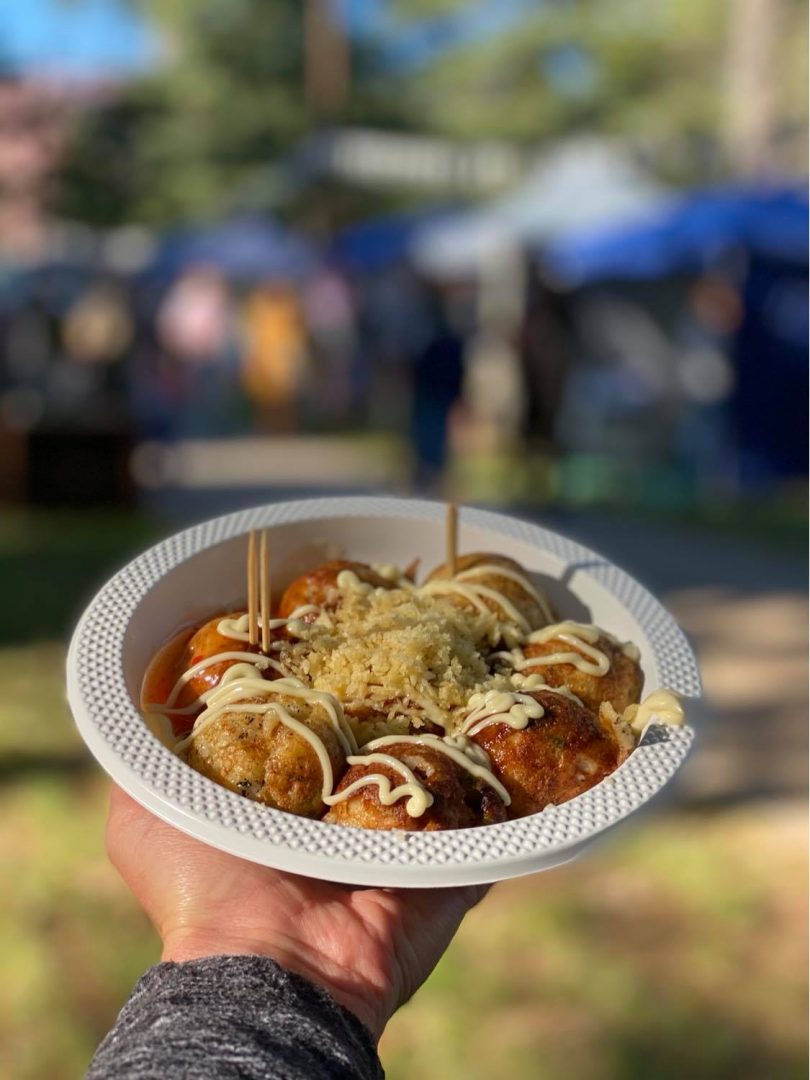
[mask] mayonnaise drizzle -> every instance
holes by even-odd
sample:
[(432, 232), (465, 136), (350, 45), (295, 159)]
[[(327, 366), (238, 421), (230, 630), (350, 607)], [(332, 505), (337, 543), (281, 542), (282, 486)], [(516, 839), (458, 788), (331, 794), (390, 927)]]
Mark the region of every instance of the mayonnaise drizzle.
[(495, 790), (507, 806), (511, 801), (508, 792), (492, 773), (487, 755), (467, 739), (460, 735), (453, 738), (444, 738), (428, 734), (403, 736), (394, 735), (381, 737), (366, 744), (362, 749), (375, 751), (383, 747), (401, 743), (423, 746), (435, 749), (449, 757), (457, 764), (478, 778), (483, 780)]
[(372, 570), (386, 580), (392, 582), (397, 588), (413, 589), (413, 583), (409, 578), (405, 576), (402, 570), (394, 564), (372, 564)]
[(543, 705), (527, 694), (508, 691), (491, 690), (485, 693), (476, 693), (469, 698), (468, 706), (471, 710), (460, 726), (459, 732), (471, 738), (485, 728), (496, 723), (503, 723), (515, 730), (525, 729), (531, 719), (540, 719), (544, 714)]
[(342, 591), (348, 591), (366, 595), (374, 592), (374, 586), (367, 582), (362, 581), (354, 571), (349, 569), (343, 569), (337, 575), (335, 581), (337, 588)]
[[(217, 624), (217, 631), (221, 636), (240, 641), (249, 642), (250, 638), (249, 629), (249, 614), (244, 612), (241, 616), (224, 618)], [(290, 632), (295, 632), (296, 627), (291, 626), (310, 614), (321, 614), (321, 609), (318, 605), (309, 604), (299, 606), (286, 618), (270, 619), (268, 624), (271, 631), (286, 626)]]
[(361, 777), (354, 781), (339, 793), (326, 796), (323, 801), (330, 806), (346, 800), (363, 787), (373, 785), (378, 786), (378, 799), (382, 805), (388, 806), (407, 796), (406, 811), (410, 817), (420, 817), (434, 802), (433, 796), (419, 781), (406, 764), (391, 755), (379, 753), (371, 753), (347, 757), (348, 765), (383, 764), (396, 771), (404, 778), (405, 782), (393, 788), (388, 777), (380, 773), (372, 773)]
[(181, 715), (192, 713), (207, 700), (212, 691), (205, 692), (187, 707), (175, 707), (174, 703), (185, 686), (195, 677), (209, 667), (221, 662), (236, 661), (222, 676), (218, 685), (233, 681), (235, 677), (232, 673), (234, 667), (241, 669), (239, 674), (244, 674), (248, 667), (252, 676), (270, 668), (285, 676), (289, 674), (282, 664), (272, 658), (258, 654), (239, 651), (226, 651), (205, 658), (185, 671), (178, 679), (164, 703), (145, 703), (144, 710), (151, 712), (173, 712)]
[(682, 726), (685, 719), (684, 710), (677, 695), (672, 691), (664, 689), (651, 692), (639, 705), (630, 705), (625, 711), (622, 718), (632, 729), (637, 735), (641, 734), (650, 722), (655, 720), (664, 725), (677, 726)]
[(453, 580), (462, 581), (474, 578), (483, 574), (488, 574), (502, 576), (516, 583), (540, 606), (544, 620), (553, 621), (553, 615), (546, 600), (526, 576), (511, 568), (496, 564), (483, 563), (456, 573)]
[[(368, 595), (388, 592), (390, 590), (382, 586), (376, 586), (371, 583), (362, 581), (355, 571), (348, 569), (344, 569), (338, 573), (335, 580), (337, 588), (343, 592), (352, 592), (362, 595)], [(409, 580), (403, 577), (395, 567), (385, 565), (378, 568), (374, 567), (370, 568), (381, 577), (390, 582), (393, 588), (412, 589), (413, 585)], [(391, 570), (400, 576), (392, 577)]]
[[(208, 702), (214, 690), (244, 676), (252, 676), (271, 668), (284, 677), (289, 677), (290, 673), (280, 662), (265, 655), (238, 651), (223, 651), (205, 658), (185, 671), (178, 679), (164, 703), (144, 703), (143, 712), (158, 714), (190, 715)], [(242, 663), (233, 663), (221, 677), (216, 687), (202, 693), (188, 706), (178, 708), (174, 705), (184, 686), (208, 667), (226, 661), (242, 661)], [(293, 611), (289, 617), (268, 620), (270, 631), (286, 626), (291, 636), (300, 636), (305, 627), (300, 621), (307, 615), (315, 613), (321, 615), (322, 609), (316, 605), (302, 605)], [(237, 641), (249, 642), (249, 613), (244, 613), (240, 616), (223, 618), (217, 625), (217, 633), (221, 636)], [(279, 646), (283, 643), (273, 642), (271, 648)]]
[(246, 702), (245, 698), (263, 697), (268, 698), (275, 695), (296, 697), (323, 707), (345, 753), (356, 754), (357, 746), (352, 730), (345, 718), (341, 704), (335, 696), (327, 692), (311, 689), (297, 678), (284, 678), (271, 682), (258, 678), (248, 677), (225, 686), (218, 686), (212, 695), (205, 711), (198, 717), (190, 734), (175, 745), (175, 752), (181, 754), (199, 734), (229, 712), (263, 715), (272, 713), (276, 722), (280, 722), (306, 740), (314, 750), (321, 766), (323, 775), (322, 798), (329, 796), (334, 786), (334, 777), (330, 757), (323, 741), (318, 734), (288, 712), (282, 703), (270, 700)]
[(186, 716), (199, 711), (210, 699), (213, 694), (222, 686), (247, 677), (261, 677), (261, 671), (263, 666), (261, 662), (264, 658), (255, 657), (256, 663), (237, 662), (232, 664), (224, 673), (217, 684), (199, 695), (192, 703), (185, 707), (173, 706), (157, 703), (144, 703), (142, 707), (145, 713), (157, 716), (161, 715), (168, 720), (170, 712), (173, 717)]
[(541, 675), (537, 673), (526, 675), (516, 672), (511, 677), (511, 681), (518, 690), (524, 692), (539, 690), (548, 691), (566, 697), (582, 707), (584, 702), (566, 686), (552, 686), (546, 683)]
[(480, 584), (466, 583), (453, 579), (428, 581), (419, 590), (427, 594), (458, 594), (469, 602), (483, 615), (491, 615), (491, 610), (485, 602), (487, 598), (498, 605), (506, 617), (518, 626), (522, 632), (528, 634), (530, 630), (530, 625), (525, 617), (506, 596), (491, 587)]
[(405, 783), (392, 789), (390, 780), (381, 773), (372, 773), (359, 778), (342, 791), (325, 799), (328, 805), (334, 805), (347, 799), (363, 786), (377, 784), (379, 791), (379, 800), (384, 805), (391, 805), (399, 799), (408, 796), (407, 813), (412, 817), (420, 817), (434, 801), (430, 792), (404, 763), (390, 755), (378, 753), (383, 748), (403, 743), (435, 749), (449, 757), (459, 766), (491, 786), (507, 806), (511, 801), (508, 792), (492, 773), (489, 759), (484, 751), (462, 735), (442, 738), (428, 734), (412, 736), (383, 736), (364, 745), (362, 754), (348, 758), (349, 765), (386, 764), (395, 769), (405, 778)]
[(570, 664), (584, 674), (602, 677), (609, 672), (610, 658), (593, 644), (605, 633), (593, 624), (584, 624), (571, 621), (563, 621), (530, 633), (527, 639), (528, 643), (545, 643), (558, 640), (571, 648), (538, 656), (526, 657), (521, 648), (495, 653), (493, 657), (507, 660), (517, 672), (531, 668)]

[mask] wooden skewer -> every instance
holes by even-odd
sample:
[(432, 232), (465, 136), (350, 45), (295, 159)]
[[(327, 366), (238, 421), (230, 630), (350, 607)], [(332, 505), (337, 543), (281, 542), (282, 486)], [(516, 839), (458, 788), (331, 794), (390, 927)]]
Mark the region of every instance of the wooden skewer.
[(454, 577), (456, 572), (457, 548), (458, 518), (458, 506), (454, 503), (448, 503), (446, 521), (446, 564), (449, 577)]
[(251, 530), (249, 534), (247, 564), (247, 587), (249, 643), (254, 646), (258, 644), (258, 620), (257, 622), (259, 587), (257, 569), (256, 535), (255, 530)]
[(270, 644), (270, 629), (269, 625), (271, 610), (271, 588), (267, 530), (262, 530), (260, 536), (260, 608), (261, 630), (261, 648), (263, 653), (268, 653)]

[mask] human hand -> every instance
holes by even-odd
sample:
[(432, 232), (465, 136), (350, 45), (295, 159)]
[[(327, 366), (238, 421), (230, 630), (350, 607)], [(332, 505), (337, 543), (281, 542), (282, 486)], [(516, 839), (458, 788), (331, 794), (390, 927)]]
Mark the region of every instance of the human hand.
[(203, 844), (159, 820), (116, 787), (112, 788), (106, 845), (111, 860), (154, 925), (163, 943), (162, 960), (179, 962), (214, 955), (263, 955), (323, 987), (341, 1004), (353, 1012), (378, 1040), (390, 1016), (423, 984), (445, 950), (467, 911), (484, 896), (487, 886), (423, 890), (395, 890), (353, 887), (297, 876), (244, 861)]

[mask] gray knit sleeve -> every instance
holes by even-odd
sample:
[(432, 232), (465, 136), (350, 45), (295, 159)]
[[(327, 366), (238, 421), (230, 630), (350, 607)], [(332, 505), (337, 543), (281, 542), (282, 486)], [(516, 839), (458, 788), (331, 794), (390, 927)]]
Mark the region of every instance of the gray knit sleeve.
[(370, 1033), (353, 1014), (335, 1002), (326, 991), (268, 959), (252, 956), (220, 956), (180, 963), (162, 963), (149, 970), (138, 982), (111, 1032), (104, 1038), (90, 1065), (86, 1080), (229, 1080), (239, 1078), (270, 1080), (378, 1080), (384, 1076)]

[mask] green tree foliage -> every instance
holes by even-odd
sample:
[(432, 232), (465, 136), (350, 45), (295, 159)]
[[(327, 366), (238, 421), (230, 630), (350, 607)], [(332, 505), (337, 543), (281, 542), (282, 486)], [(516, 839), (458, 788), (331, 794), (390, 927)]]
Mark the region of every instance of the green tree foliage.
[[(506, 24), (503, 32), (457, 46), (429, 65), (410, 84), (410, 107), (439, 132), (462, 138), (498, 136), (534, 144), (544, 139), (583, 130), (629, 135), (651, 147), (675, 173), (694, 178), (717, 166), (729, 124), (734, 62), (730, 41), (744, 14), (745, 0), (539, 0), (525, 5), (525, 15)], [(802, 125), (806, 115), (806, 8), (800, 0), (774, 0), (760, 16), (774, 23), (773, 77), (762, 92), (774, 95), (780, 123), (785, 127)], [(405, 28), (425, 18), (453, 18), (459, 8), (455, 0), (392, 0), (391, 14)]]
[(86, 113), (77, 129), (62, 179), (62, 212), (105, 225), (125, 218), (160, 222), (193, 217), (214, 210), (223, 190), (234, 188), (258, 160), (271, 160), (306, 128), (307, 117), (302, 90), (302, 29), (297, 0), (177, 0), (144, 0), (142, 6), (158, 27), (165, 54), (154, 72), (122, 89), (109, 104)]
[[(412, 89), (424, 102), (433, 101), (432, 119), (437, 128), (466, 137), (487, 132), (529, 141), (583, 126), (643, 132), (662, 124), (670, 128), (692, 123), (701, 127), (716, 122), (718, 66), (722, 61), (724, 4), (717, 0), (549, 0), (526, 7), (526, 16), (498, 35), (457, 48), (425, 72)], [(414, 0), (400, 0), (406, 19), (414, 9)], [(440, 14), (452, 7), (446, 0), (438, 0), (432, 5)], [(424, 12), (429, 0), (419, 0), (418, 8)]]
[[(77, 127), (60, 180), (60, 213), (102, 225), (128, 220), (165, 224), (222, 213), (243, 198), (255, 201), (257, 188), (267, 195), (275, 162), (320, 120), (308, 103), (305, 85), (305, 5), (299, 0), (141, 0), (141, 7), (158, 28), (165, 54), (153, 72), (119, 89), (107, 104), (87, 112)], [(385, 102), (371, 63), (363, 53), (355, 49), (353, 91), (343, 110), (342, 119), (365, 119), (385, 123), (396, 119), (396, 109)]]
[[(698, 180), (723, 169), (734, 128), (734, 65), (745, 64), (746, 51), (730, 47), (750, 0), (527, 0), (522, 16), (508, 19), (489, 37), (462, 34), (455, 45), (445, 31), (455, 19), (462, 26), (486, 5), (480, 0), (383, 0), (389, 33), (371, 44), (352, 43), (350, 91), (338, 110), (325, 115), (313, 110), (306, 91), (307, 12), (330, 0), (135, 0), (158, 28), (166, 55), (154, 72), (119, 89), (105, 106), (89, 111), (78, 126), (60, 182), (60, 214), (100, 224), (139, 221), (161, 225), (221, 213), (241, 203), (273, 205), (278, 164), (301, 137), (324, 125), (351, 123), (432, 132), (460, 139), (505, 138), (536, 147), (547, 139), (583, 131), (629, 135), (649, 147), (660, 169), (676, 179)], [(806, 14), (802, 0), (773, 0), (760, 17), (773, 21), (775, 48), (771, 67), (776, 75), (762, 91), (773, 96), (778, 120), (785, 129), (797, 130), (805, 120)], [(400, 35), (443, 24), (444, 46), (398, 66), (385, 63)], [(330, 219), (352, 217), (359, 192), (339, 191), (335, 184), (331, 203), (319, 188), (316, 211)], [(304, 208), (314, 200), (302, 190), (297, 201)], [(361, 191), (369, 210), (376, 197)]]

